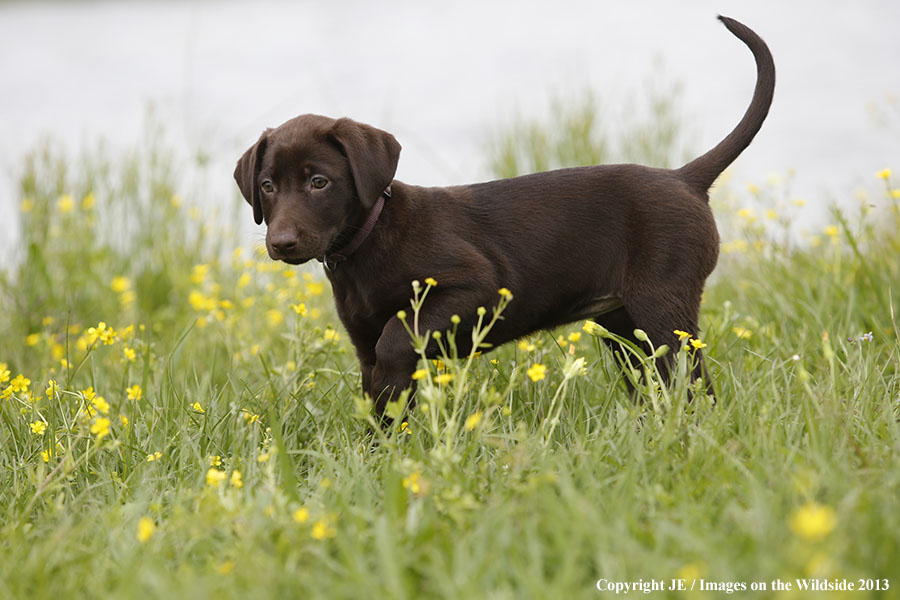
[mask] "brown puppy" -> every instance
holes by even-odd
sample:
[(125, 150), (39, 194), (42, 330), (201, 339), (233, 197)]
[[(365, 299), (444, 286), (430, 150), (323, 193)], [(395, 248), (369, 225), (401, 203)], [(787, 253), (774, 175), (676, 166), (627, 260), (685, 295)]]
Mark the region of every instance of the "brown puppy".
[[(361, 366), (363, 388), (381, 413), (388, 399), (410, 386), (417, 359), (396, 312), (409, 307), (410, 281), (433, 276), (440, 284), (431, 291), (420, 316), (421, 331), (449, 329), (452, 314), (462, 317), (458, 339), (463, 353), (478, 307), (496, 305), (499, 288), (506, 287), (516, 296), (486, 341), (495, 346), (536, 331), (590, 317), (620, 336), (634, 340), (634, 328), (644, 329), (655, 346), (677, 347), (676, 328), (696, 335), (702, 289), (717, 260), (720, 239), (708, 201), (708, 190), (720, 173), (749, 145), (767, 115), (774, 91), (775, 67), (767, 46), (753, 31), (732, 19), (720, 17), (725, 26), (748, 46), (756, 59), (758, 75), (752, 102), (737, 127), (713, 149), (679, 169), (669, 170), (633, 165), (611, 165), (564, 169), (485, 183), (445, 188), (424, 188), (393, 181), (401, 146), (390, 133), (350, 120), (304, 114), (264, 133), (238, 162), (234, 176), (258, 223), (266, 221), (269, 257), (296, 265), (314, 258), (323, 261), (334, 292), (338, 313), (357, 351)], [(711, 393), (709, 378), (701, 362), (692, 374), (705, 379)]]

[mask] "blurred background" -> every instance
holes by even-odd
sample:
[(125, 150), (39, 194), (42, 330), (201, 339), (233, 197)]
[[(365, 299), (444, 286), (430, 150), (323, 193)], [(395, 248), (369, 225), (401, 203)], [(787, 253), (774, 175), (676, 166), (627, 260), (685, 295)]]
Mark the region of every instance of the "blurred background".
[[(149, 128), (161, 130), (181, 166), (202, 174), (193, 184), (210, 202), (239, 203), (231, 177), (234, 162), (264, 129), (306, 112), (349, 117), (392, 131), (404, 147), (397, 178), (420, 185), (445, 185), (493, 178), (492, 153), (504, 131), (522, 121), (547, 118), (561, 102), (588, 97), (610, 127), (648, 108), (646, 97), (666, 101), (669, 116), (678, 121), (683, 155), (701, 153), (719, 141), (738, 121), (749, 102), (756, 76), (751, 54), (714, 19), (719, 12), (743, 21), (769, 42), (778, 71), (775, 103), (761, 134), (733, 169), (738, 182), (759, 183), (776, 176), (791, 179), (790, 195), (808, 198), (806, 210), (814, 213), (824, 202), (851, 196), (855, 186), (870, 183), (876, 170), (899, 163), (900, 153), (900, 4), (894, 0), (831, 2), (765, 0), (750, 2), (700, 0), (615, 2), (576, 0), (549, 2), (462, 0), (448, 4), (403, 0), (377, 2), (347, 0), (324, 2), (226, 1), (0, 2), (0, 212), (16, 211), (19, 200), (16, 185), (24, 154), (42, 143), (73, 152), (88, 151), (102, 139), (107, 152), (143, 144)], [(7, 218), (1, 250), (15, 242), (16, 233)]]

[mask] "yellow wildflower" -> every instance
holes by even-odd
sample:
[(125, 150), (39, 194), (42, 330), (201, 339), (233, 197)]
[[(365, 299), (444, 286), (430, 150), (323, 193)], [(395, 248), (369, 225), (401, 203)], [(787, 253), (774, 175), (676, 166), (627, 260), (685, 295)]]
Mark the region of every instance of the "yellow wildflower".
[(47, 426), (45, 422), (39, 420), (35, 422), (30, 424), (31, 432), (36, 435), (43, 436), (47, 428)]
[(20, 374), (10, 381), (8, 389), (13, 393), (17, 393), (26, 392), (28, 388), (31, 384), (31, 380)]
[(707, 344), (703, 342), (698, 338), (696, 339), (691, 339), (690, 342), (691, 346), (696, 350), (698, 350), (706, 347), (708, 345)]
[(794, 534), (809, 541), (818, 541), (827, 536), (836, 526), (837, 518), (834, 510), (830, 507), (821, 505), (815, 502), (809, 502), (793, 511), (789, 519), (789, 527)]
[(530, 352), (536, 350), (536, 345), (526, 340), (522, 340), (517, 345), (518, 349), (524, 352)]
[(266, 319), (270, 327), (276, 328), (284, 321), (284, 317), (281, 311), (277, 309), (270, 309), (265, 313)]
[(230, 486), (240, 489), (243, 485), (242, 476), (239, 470), (234, 470), (231, 475), (230, 480)]
[(290, 305), (290, 307), (295, 313), (301, 317), (307, 317), (307, 308), (305, 303), (299, 303)]
[(226, 478), (226, 473), (218, 469), (210, 467), (206, 474), (206, 484), (211, 487), (218, 487)]
[(315, 281), (311, 281), (306, 284), (305, 288), (306, 292), (309, 296), (317, 296), (321, 295), (324, 291), (324, 286), (321, 282)]
[(220, 455), (213, 455), (215, 456), (211, 456), (209, 460), (210, 466), (214, 467), (218, 467), (222, 465), (222, 459)]
[(839, 232), (839, 228), (835, 225), (829, 225), (824, 229), (824, 233), (829, 237), (834, 238), (838, 236)]
[(191, 277), (190, 278), (193, 283), (198, 285), (204, 282), (209, 272), (210, 268), (209, 264), (197, 264), (192, 267)]
[(31, 347), (37, 345), (40, 341), (41, 337), (41, 333), (32, 333), (26, 337), (24, 342), (26, 346)]
[(892, 173), (890, 168), (885, 168), (877, 173), (877, 177), (881, 179), (887, 180), (891, 178)]
[(315, 522), (311, 530), (311, 535), (314, 539), (319, 540), (334, 538), (337, 533), (336, 529), (332, 526), (330, 519), (324, 518)]
[(534, 382), (536, 382), (544, 379), (546, 375), (546, 366), (539, 363), (535, 363), (527, 369), (526, 373), (530, 379)]
[(153, 520), (149, 517), (144, 516), (138, 521), (137, 536), (138, 542), (145, 543), (150, 539), (156, 530), (156, 526)]
[(147, 455), (146, 460), (148, 462), (152, 462), (160, 460), (162, 456), (162, 454), (159, 450), (155, 452)]
[(432, 277), (426, 277), (424, 281), (426, 285), (433, 287), (438, 285), (436, 280)]
[(743, 339), (749, 339), (752, 335), (752, 331), (746, 328), (737, 326), (732, 328), (732, 330), (738, 338)]
[(48, 385), (45, 391), (45, 393), (49, 399), (53, 399), (58, 393), (58, 383), (54, 380), (49, 380)]
[(581, 332), (571, 332), (567, 337), (568, 341), (572, 343), (577, 343), (581, 338)]
[(93, 193), (89, 193), (81, 200), (81, 208), (86, 211), (90, 211), (94, 207), (95, 203), (95, 198)]
[(419, 368), (421, 369), (417, 369), (412, 375), (411, 378), (414, 380), (419, 380), (423, 379), (427, 376), (428, 372), (426, 369)]
[(108, 418), (100, 417), (95, 420), (90, 429), (91, 433), (96, 435), (98, 441), (102, 440), (103, 437), (109, 435), (111, 422)]
[(0, 384), (8, 382), (10, 378), (10, 372), (6, 363), (0, 363)]
[(70, 195), (66, 194), (61, 196), (60, 196), (57, 202), (57, 208), (61, 214), (67, 214), (71, 212), (74, 208), (74, 198)]
[(673, 331), (673, 333), (678, 336), (679, 340), (682, 341), (686, 338), (690, 338), (691, 334), (682, 330), (677, 330), (677, 329)]
[(295, 522), (302, 524), (308, 521), (309, 517), (309, 509), (305, 507), (301, 507), (292, 513), (292, 517)]
[(130, 280), (126, 277), (122, 276), (115, 276), (111, 281), (110, 286), (113, 291), (117, 293), (122, 293), (126, 291), (130, 288), (131, 284)]
[(434, 378), (435, 382), (440, 385), (444, 385), (450, 382), (454, 378), (453, 374), (449, 373), (441, 373)]
[(205, 411), (202, 406), (199, 402), (194, 402), (191, 406), (192, 409), (196, 412), (201, 413), (205, 413)]
[(129, 400), (140, 400), (142, 397), (142, 389), (138, 383), (126, 388), (127, 398)]
[(104, 397), (100, 396), (95, 396), (91, 402), (91, 405), (99, 411), (104, 414), (108, 414), (110, 408), (110, 404), (106, 401)]
[(124, 357), (130, 362), (134, 362), (136, 359), (136, 351), (132, 348), (124, 345), (123, 351)]
[(127, 428), (129, 424), (129, 420), (127, 416), (125, 415), (121, 415), (120, 413), (119, 417), (120, 421), (121, 422), (123, 427)]
[(498, 290), (499, 295), (506, 299), (506, 300), (510, 300), (514, 297), (513, 296), (511, 292), (508, 288), (504, 287), (503, 287)]
[(483, 416), (482, 411), (477, 411), (468, 417), (465, 422), (464, 426), (467, 431), (470, 431), (474, 429), (479, 425), (481, 421)]

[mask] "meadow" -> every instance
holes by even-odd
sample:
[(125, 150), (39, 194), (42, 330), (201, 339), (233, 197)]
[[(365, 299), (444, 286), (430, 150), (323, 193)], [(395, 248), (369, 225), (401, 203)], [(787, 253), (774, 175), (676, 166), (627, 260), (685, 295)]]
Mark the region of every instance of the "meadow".
[[(660, 385), (654, 357), (628, 351), (630, 365), (618, 365), (601, 340), (606, 333), (589, 322), (539, 334), (485, 354), (455, 356), (452, 330), (444, 333), (446, 357), (420, 363), (418, 403), (410, 412), (393, 404), (394, 426), (381, 432), (360, 392), (359, 369), (320, 270), (272, 263), (258, 245), (236, 234), (236, 222), (251, 215), (236, 193), (217, 202), (187, 194), (163, 144), (148, 143), (130, 154), (69, 156), (44, 146), (23, 158), (17, 205), (23, 236), (0, 273), (0, 598), (608, 598), (596, 583), (671, 580), (767, 584), (768, 590), (747, 596), (820, 597), (818, 593), (772, 592), (771, 580), (821, 579), (869, 583), (851, 597), (900, 597), (900, 288), (900, 183), (884, 165), (873, 165), (869, 187), (850, 193), (808, 235), (791, 235), (798, 204), (825, 200), (792, 198), (788, 175), (749, 185), (727, 177), (716, 186), (712, 200), (724, 241), (719, 265), (707, 287), (699, 332), (688, 332), (676, 352), (679, 374), (670, 385)], [(551, 125), (514, 128), (497, 146), (491, 164), (498, 175), (608, 158), (608, 145), (595, 143), (590, 109)], [(699, 394), (689, 401), (688, 364), (696, 347), (705, 347), (718, 395), (716, 403)], [(437, 281), (410, 282), (410, 341), (420, 348), (430, 333), (414, 330), (415, 313)], [(659, 128), (630, 139), (656, 151), (672, 122), (658, 118)], [(515, 297), (514, 290), (483, 311), (481, 334)], [(663, 591), (653, 597), (715, 597), (725, 594)], [(639, 385), (637, 402), (621, 385), (622, 370)], [(636, 147), (618, 149), (632, 160), (643, 156)]]

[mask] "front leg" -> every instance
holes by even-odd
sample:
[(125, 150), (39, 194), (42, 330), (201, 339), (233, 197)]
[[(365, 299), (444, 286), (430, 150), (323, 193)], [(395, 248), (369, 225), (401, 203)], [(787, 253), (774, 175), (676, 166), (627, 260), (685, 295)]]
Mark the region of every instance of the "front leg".
[[(413, 347), (410, 336), (400, 319), (394, 316), (387, 322), (375, 347), (375, 363), (370, 382), (364, 389), (374, 401), (377, 416), (381, 416), (388, 402), (397, 399), (403, 390), (414, 388), (413, 376), (419, 357)], [(468, 353), (466, 345), (475, 321), (481, 295), (473, 290), (457, 290), (447, 290), (429, 297), (419, 315), (419, 329), (422, 333), (429, 331), (444, 331), (450, 328), (452, 315), (460, 315), (462, 321), (457, 330), (457, 340), (460, 353)], [(437, 354), (437, 344), (431, 341), (426, 354), (431, 357)]]

